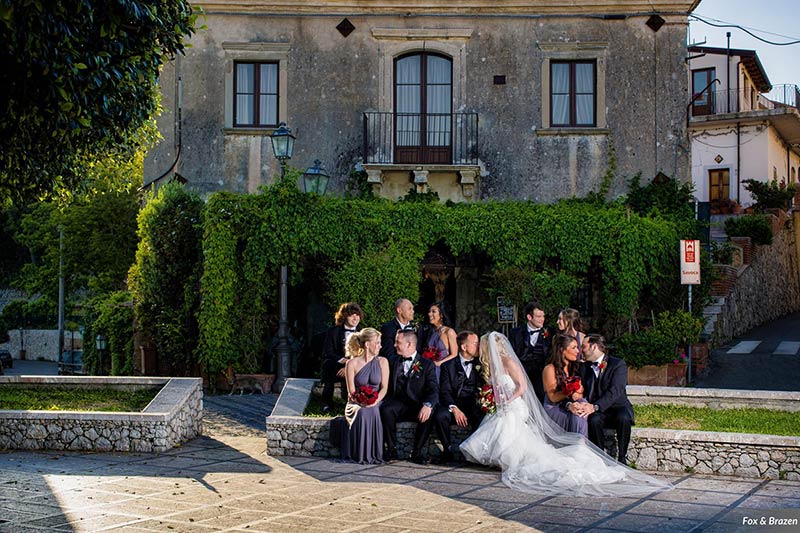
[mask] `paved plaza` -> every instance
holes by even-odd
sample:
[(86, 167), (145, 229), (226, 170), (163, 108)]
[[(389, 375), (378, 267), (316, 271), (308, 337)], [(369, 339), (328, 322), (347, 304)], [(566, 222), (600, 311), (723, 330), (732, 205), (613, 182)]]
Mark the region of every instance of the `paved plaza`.
[[(750, 480), (689, 474), (659, 476), (675, 484), (675, 490), (643, 498), (578, 499), (569, 497), (546, 497), (512, 491), (500, 482), (499, 471), (469, 466), (419, 466), (404, 462), (376, 466), (347, 464), (315, 458), (266, 457), (262, 419), (274, 404), (275, 396), (207, 396), (206, 435), (163, 454), (141, 454), (26, 452), (0, 452), (0, 531), (165, 531), (188, 532), (226, 531), (291, 532), (363, 531), (368, 533), (414, 531), (661, 531), (759, 531), (763, 529), (742, 526), (742, 517), (800, 516), (800, 482), (773, 480)], [(769, 527), (763, 531), (798, 531), (796, 527)]]

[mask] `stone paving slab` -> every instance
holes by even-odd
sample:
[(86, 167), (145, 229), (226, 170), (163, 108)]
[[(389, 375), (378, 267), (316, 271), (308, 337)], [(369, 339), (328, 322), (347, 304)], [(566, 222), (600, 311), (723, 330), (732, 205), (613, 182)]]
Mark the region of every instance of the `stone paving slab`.
[[(358, 465), (311, 457), (267, 457), (263, 421), (274, 395), (238, 397), (211, 397), (210, 434), (160, 454), (106, 454), (39, 452), (0, 452), (0, 532), (55, 531), (90, 532), (98, 531), (263, 532), (322, 532), (341, 531), (388, 532), (557, 531), (582, 532), (759, 531), (741, 526), (743, 517), (789, 509), (800, 517), (800, 481), (757, 480), (687, 474), (656, 474), (676, 485), (674, 490), (642, 498), (588, 498), (554, 497), (516, 492), (502, 484), (498, 470), (473, 466), (419, 466), (404, 461), (385, 465)], [(262, 429), (256, 427), (256, 418), (261, 419)], [(247, 403), (237, 413), (237, 403)]]

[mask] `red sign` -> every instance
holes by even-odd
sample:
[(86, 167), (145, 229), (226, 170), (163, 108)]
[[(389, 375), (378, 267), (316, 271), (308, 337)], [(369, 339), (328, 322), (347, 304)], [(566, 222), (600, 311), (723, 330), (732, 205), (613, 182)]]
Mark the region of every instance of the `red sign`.
[(699, 240), (680, 240), (680, 259), (681, 281), (681, 285), (691, 285), (700, 284), (700, 276), (699, 247), (700, 245)]
[(685, 255), (684, 260), (687, 263), (692, 263), (696, 262), (695, 259), (695, 241), (691, 240), (684, 240), (684, 255)]

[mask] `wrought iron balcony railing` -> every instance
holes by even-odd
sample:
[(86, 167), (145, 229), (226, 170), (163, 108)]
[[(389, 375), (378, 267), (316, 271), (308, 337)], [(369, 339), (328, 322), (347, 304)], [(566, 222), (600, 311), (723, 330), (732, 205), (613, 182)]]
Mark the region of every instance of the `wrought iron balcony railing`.
[(377, 164), (428, 164), (451, 165), (478, 165), (478, 113), (451, 113), (447, 114), (415, 113), (365, 112), (363, 118), (364, 163)]
[(692, 108), (692, 116), (713, 115), (789, 107), (797, 108), (800, 103), (800, 91), (797, 85), (777, 85), (768, 93), (759, 93), (753, 90), (707, 91), (693, 101)]

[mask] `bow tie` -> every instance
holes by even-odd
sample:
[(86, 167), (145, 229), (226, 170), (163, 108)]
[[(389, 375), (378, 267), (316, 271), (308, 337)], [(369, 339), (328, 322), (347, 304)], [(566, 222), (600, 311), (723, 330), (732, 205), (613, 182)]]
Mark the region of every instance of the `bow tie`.
[(473, 360), (464, 360), (463, 363), (465, 365), (474, 365), (475, 361)]
[(348, 332), (356, 332), (356, 329), (353, 329), (345, 328), (345, 331)]
[(591, 366), (594, 368), (598, 368), (600, 364), (599, 360), (594, 362), (591, 362)]
[(540, 333), (542, 330), (542, 328), (537, 328), (539, 329), (535, 329), (529, 330), (530, 335), (531, 334), (536, 333)]
[(400, 361), (405, 362), (409, 362), (413, 360), (413, 357), (399, 357)]

